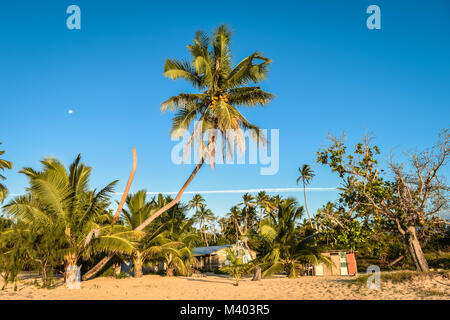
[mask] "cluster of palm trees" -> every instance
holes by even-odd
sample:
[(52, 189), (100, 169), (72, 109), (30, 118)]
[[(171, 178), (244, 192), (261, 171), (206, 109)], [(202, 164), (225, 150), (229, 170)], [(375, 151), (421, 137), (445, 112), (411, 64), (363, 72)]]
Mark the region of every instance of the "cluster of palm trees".
[[(295, 276), (302, 249), (293, 242), (302, 243), (296, 235), (299, 219), (304, 209), (292, 199), (286, 199), (261, 192), (254, 196), (247, 193), (243, 195), (242, 202), (232, 207), (227, 215), (219, 219), (207, 208), (205, 199), (198, 193), (185, 205), (179, 202), (141, 231), (136, 230), (140, 224), (173, 200), (168, 196), (159, 195), (148, 199), (145, 189), (127, 196), (123, 210), (117, 223), (113, 223), (113, 212), (110, 208), (112, 192), (117, 181), (113, 181), (99, 190), (89, 188), (89, 180), (92, 168), (82, 163), (79, 154), (68, 169), (57, 159), (49, 158), (41, 161), (42, 169), (25, 168), (19, 171), (28, 178), (29, 186), (26, 193), (9, 201), (3, 208), (10, 225), (6, 230), (0, 233), (0, 245), (3, 267), (0, 271), (13, 278), (22, 269), (37, 269), (42, 274), (44, 287), (51, 278), (47, 276), (59, 270), (67, 277), (74, 268), (91, 259), (99, 259), (106, 255), (115, 255), (123, 261), (132, 261), (134, 277), (142, 277), (144, 264), (160, 265), (167, 275), (190, 275), (196, 263), (191, 251), (194, 246), (208, 246), (214, 244), (230, 244), (242, 239), (247, 246), (262, 252), (261, 264), (265, 267), (264, 276), (279, 270), (281, 263), (290, 276)], [(321, 256), (313, 249), (310, 257), (304, 255), (304, 261), (319, 261)], [(190, 208), (194, 211), (191, 217), (186, 216)]]
[[(125, 260), (133, 260), (135, 277), (141, 276), (143, 261), (163, 262), (167, 274), (188, 274), (193, 257), (190, 249), (197, 236), (193, 233), (192, 222), (186, 218), (187, 205), (178, 204), (160, 216), (156, 222), (142, 231), (135, 230), (143, 221), (172, 199), (161, 195), (150, 200), (146, 200), (146, 191), (142, 190), (126, 198), (126, 205), (118, 222), (114, 224), (112, 212), (109, 208), (111, 201), (111, 194), (117, 181), (113, 181), (99, 191), (89, 189), (89, 180), (91, 168), (83, 164), (79, 155), (67, 170), (57, 159), (45, 159), (41, 161), (43, 168), (39, 172), (29, 167), (19, 171), (28, 177), (29, 183), (26, 194), (14, 198), (3, 207), (4, 212), (10, 222), (9, 228), (0, 234), (0, 245), (4, 275), (8, 270), (38, 267), (43, 277), (43, 285), (47, 285), (47, 274), (52, 273), (60, 268), (65, 276), (84, 261), (106, 254), (110, 255), (114, 254)], [(8, 261), (16, 265), (7, 265)]]

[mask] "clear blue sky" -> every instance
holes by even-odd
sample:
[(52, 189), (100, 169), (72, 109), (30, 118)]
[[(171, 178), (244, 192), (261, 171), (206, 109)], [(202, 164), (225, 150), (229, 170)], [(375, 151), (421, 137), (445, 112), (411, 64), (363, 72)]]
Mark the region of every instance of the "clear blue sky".
[[(314, 152), (324, 145), (328, 131), (337, 134), (345, 130), (352, 144), (366, 131), (372, 132), (386, 159), (391, 149), (423, 148), (434, 143), (440, 130), (450, 124), (450, 3), (446, 1), (218, 1), (39, 1), (1, 1), (0, 9), (0, 140), (7, 152), (3, 157), (14, 162), (14, 170), (6, 173), (8, 186), (13, 194), (23, 193), (27, 180), (16, 171), (25, 166), (39, 168), (39, 160), (45, 156), (54, 156), (69, 164), (80, 151), (86, 163), (93, 166), (92, 187), (100, 187), (114, 179), (121, 179), (117, 192), (123, 191), (131, 166), (131, 149), (136, 146), (139, 162), (132, 191), (145, 188), (149, 191), (177, 191), (192, 170), (192, 165), (173, 165), (170, 159), (171, 148), (176, 144), (170, 140), (171, 114), (160, 114), (159, 104), (173, 94), (192, 91), (188, 84), (163, 78), (162, 73), (165, 58), (188, 58), (186, 45), (190, 43), (196, 30), (210, 31), (224, 22), (234, 30), (233, 51), (236, 63), (257, 49), (273, 60), (268, 79), (260, 85), (277, 97), (267, 108), (244, 111), (251, 121), (263, 128), (280, 129), (280, 170), (275, 176), (259, 175), (260, 165), (223, 165), (213, 171), (205, 166), (192, 183), (188, 190), (207, 190), (296, 187), (297, 167), (303, 163), (314, 163)], [(241, 199), (239, 194), (204, 195), (214, 212), (220, 215)], [(314, 167), (317, 175), (310, 187), (335, 187), (340, 182), (326, 168)], [(66, 26), (66, 7), (75, 3), (81, 7), (81, 30), (68, 30)], [(373, 3), (381, 7), (381, 30), (368, 30), (366, 8)], [(329, 200), (336, 200), (336, 192), (309, 192), (312, 212)], [(302, 204), (302, 193), (293, 193), (297, 197)]]

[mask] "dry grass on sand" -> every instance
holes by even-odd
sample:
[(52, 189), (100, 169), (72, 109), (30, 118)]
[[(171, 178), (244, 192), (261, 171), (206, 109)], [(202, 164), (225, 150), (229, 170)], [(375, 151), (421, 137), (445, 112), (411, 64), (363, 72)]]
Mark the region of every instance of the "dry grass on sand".
[(336, 276), (316, 277), (302, 277), (295, 279), (291, 279), (281, 276), (254, 282), (250, 277), (243, 278), (238, 287), (233, 286), (233, 280), (227, 276), (221, 275), (209, 274), (205, 277), (167, 277), (155, 275), (146, 275), (138, 279), (133, 278), (117, 279), (109, 277), (104, 277), (82, 282), (80, 290), (68, 290), (60, 281), (51, 289), (42, 289), (32, 285), (25, 285), (35, 280), (26, 279), (20, 281), (16, 292), (11, 284), (4, 290), (0, 292), (0, 300), (9, 299), (114, 299), (157, 299), (162, 300), (193, 299), (197, 300), (208, 299), (230, 300), (235, 299), (301, 300), (308, 299), (432, 299), (450, 300), (450, 281), (448, 275), (436, 274), (421, 276), (394, 275), (391, 271), (387, 276), (382, 276), (381, 291), (367, 289), (365, 285), (364, 276), (360, 276), (359, 282), (353, 277)]

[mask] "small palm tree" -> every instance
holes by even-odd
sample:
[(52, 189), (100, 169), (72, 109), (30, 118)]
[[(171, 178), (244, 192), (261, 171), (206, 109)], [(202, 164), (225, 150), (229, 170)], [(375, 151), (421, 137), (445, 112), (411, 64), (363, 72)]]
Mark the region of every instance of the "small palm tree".
[(267, 254), (262, 259), (262, 264), (265, 269), (262, 273), (263, 277), (268, 277), (277, 272), (285, 271), (290, 278), (297, 277), (301, 266), (304, 263), (317, 264), (318, 262), (331, 263), (328, 258), (321, 255), (321, 247), (314, 245), (317, 233), (300, 240), (296, 231), (297, 221), (300, 219), (303, 212), (303, 207), (297, 205), (295, 199), (289, 198), (281, 201), (276, 211), (276, 216), (272, 217), (269, 221), (265, 221), (261, 229), (261, 236), (265, 242)]
[[(6, 169), (12, 169), (13, 165), (12, 162), (2, 159), (0, 159), (0, 170), (3, 171)], [(4, 184), (0, 183), (0, 204), (6, 198), (8, 194), (8, 190)], [(0, 181), (6, 179), (1, 173), (0, 175)], [(5, 152), (6, 151), (0, 150), (0, 156), (4, 154)], [(0, 144), (1, 146), (1, 141)]]
[(234, 277), (235, 281), (235, 286), (238, 286), (240, 278), (245, 274), (249, 272), (250, 268), (251, 268), (249, 264), (243, 263), (242, 259), (236, 254), (235, 250), (231, 249), (232, 248), (228, 248), (226, 249), (225, 249), (227, 256), (226, 265), (220, 268), (220, 271), (224, 272)]
[(300, 175), (297, 179), (297, 186), (301, 180), (303, 182), (303, 186), (304, 196), (305, 206), (309, 220), (311, 228), (313, 228), (313, 224), (312, 223), (310, 214), (307, 206), (306, 193), (306, 186), (310, 183), (312, 179), (315, 175), (313, 171), (310, 167), (309, 165), (305, 164), (304, 163), (302, 167), (298, 169), (300, 174)]
[[(127, 227), (130, 231), (133, 230), (152, 214), (156, 211), (156, 209), (153, 202), (147, 201), (147, 194), (146, 190), (140, 190), (132, 195), (128, 195), (125, 202), (127, 208), (123, 208), (121, 220), (126, 228)], [(143, 274), (142, 270), (143, 262), (145, 257), (142, 252), (142, 241), (137, 241), (132, 251), (131, 257), (133, 261), (134, 277), (141, 277)]]

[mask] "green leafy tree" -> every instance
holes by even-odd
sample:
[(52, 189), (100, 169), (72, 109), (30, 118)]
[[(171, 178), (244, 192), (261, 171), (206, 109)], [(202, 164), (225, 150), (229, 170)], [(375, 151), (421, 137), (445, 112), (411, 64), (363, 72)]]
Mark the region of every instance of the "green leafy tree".
[(359, 218), (355, 217), (352, 213), (346, 210), (342, 207), (336, 209), (334, 204), (329, 202), (320, 209), (319, 209), (314, 219), (317, 226), (321, 234), (321, 238), (326, 240), (327, 244), (330, 244), (330, 247), (334, 249), (350, 249), (354, 251), (361, 248), (367, 247), (369, 239), (375, 235), (376, 233), (381, 231), (379, 224), (364, 217)]
[(439, 137), (439, 142), (433, 147), (422, 152), (408, 152), (409, 165), (395, 163), (392, 157), (387, 165), (393, 179), (389, 180), (385, 179), (383, 172), (379, 167), (376, 157), (380, 152), (377, 146), (371, 144), (370, 138), (364, 137), (363, 141), (357, 144), (352, 154), (348, 153), (343, 138), (330, 137), (330, 145), (317, 153), (317, 162), (329, 166), (333, 172), (336, 172), (343, 181), (342, 191), (340, 197), (340, 202), (345, 204), (351, 210), (357, 210), (362, 215), (371, 216), (384, 220), (386, 225), (402, 238), (418, 271), (427, 272), (429, 268), (419, 240), (418, 230), (425, 230), (432, 231), (431, 226), (445, 223), (440, 215), (446, 211), (448, 207), (447, 193), (449, 188), (439, 173), (446, 164), (450, 153), (449, 145), (450, 135), (447, 130), (443, 130)]

